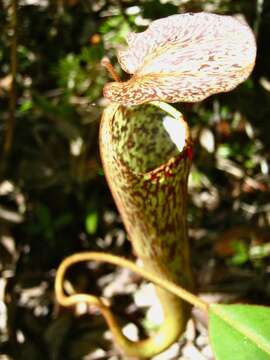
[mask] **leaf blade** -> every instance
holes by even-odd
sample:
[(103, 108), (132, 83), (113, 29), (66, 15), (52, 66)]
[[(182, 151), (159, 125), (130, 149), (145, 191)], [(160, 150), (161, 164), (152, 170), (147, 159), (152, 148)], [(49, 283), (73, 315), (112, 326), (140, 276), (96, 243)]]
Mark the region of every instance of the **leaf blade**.
[(229, 305), (211, 304), (209, 311), (210, 320), (209, 327), (210, 340), (217, 360), (232, 360), (232, 355), (234, 360), (270, 360), (270, 308), (254, 305)]

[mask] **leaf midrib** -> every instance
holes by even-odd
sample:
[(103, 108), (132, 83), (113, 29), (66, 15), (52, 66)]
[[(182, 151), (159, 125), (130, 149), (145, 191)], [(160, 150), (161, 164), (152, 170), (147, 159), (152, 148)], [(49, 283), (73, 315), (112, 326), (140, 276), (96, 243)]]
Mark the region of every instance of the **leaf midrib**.
[(210, 307), (210, 311), (211, 311), (222, 320), (224, 321), (237, 331), (242, 335), (243, 335), (268, 355), (270, 355), (270, 345), (268, 345), (262, 337), (258, 337), (253, 331), (248, 331), (245, 326), (243, 328), (239, 322), (234, 320), (223, 313), (222, 309), (217, 307), (214, 305)]

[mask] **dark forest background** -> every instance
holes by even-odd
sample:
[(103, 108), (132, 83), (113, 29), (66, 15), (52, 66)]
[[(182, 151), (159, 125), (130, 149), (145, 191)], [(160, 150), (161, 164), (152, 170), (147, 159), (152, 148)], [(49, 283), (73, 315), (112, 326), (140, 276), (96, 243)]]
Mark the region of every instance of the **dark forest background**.
[[(111, 80), (100, 62), (104, 55), (109, 56), (121, 75), (121, 70), (116, 60), (116, 50), (129, 31), (143, 31), (151, 20), (178, 13), (208, 11), (223, 14), (241, 14), (254, 30), (257, 39), (258, 51), (256, 66), (250, 78), (232, 92), (213, 96), (201, 103), (177, 105), (191, 126), (194, 143), (194, 160), (190, 180), (190, 197), (188, 215), (193, 265), (200, 293), (217, 294), (222, 301), (243, 301), (270, 305), (270, 245), (269, 238), (270, 212), (270, 182), (269, 173), (270, 149), (270, 0), (211, 0), (207, 1), (155, 0), (1, 0), (0, 5), (0, 270), (0, 359), (55, 360), (68, 359), (123, 359), (108, 338), (104, 321), (92, 309), (90, 314), (79, 316), (78, 312), (60, 309), (55, 302), (53, 286), (55, 270), (64, 257), (77, 251), (89, 250), (110, 252), (133, 259), (133, 253), (105, 180), (99, 156), (98, 133), (100, 118), (107, 101), (102, 96), (103, 85)], [(93, 264), (74, 268), (69, 277), (77, 290), (109, 296), (116, 312), (125, 323), (137, 322), (142, 335), (144, 331), (139, 324), (146, 309), (133, 302), (137, 292), (142, 289), (142, 281), (134, 275), (108, 265)]]

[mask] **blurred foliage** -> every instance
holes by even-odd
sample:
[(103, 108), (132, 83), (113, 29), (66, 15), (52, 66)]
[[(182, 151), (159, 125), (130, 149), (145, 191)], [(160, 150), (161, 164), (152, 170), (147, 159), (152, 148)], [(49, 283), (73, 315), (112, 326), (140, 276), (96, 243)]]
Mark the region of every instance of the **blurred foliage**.
[[(151, 20), (177, 13), (202, 10), (226, 14), (241, 14), (255, 31), (258, 43), (257, 65), (250, 79), (230, 93), (213, 96), (202, 103), (194, 104), (176, 104), (191, 125), (194, 142), (194, 164), (190, 178), (190, 206), (188, 215), (194, 265), (200, 289), (235, 292), (254, 301), (268, 303), (270, 296), (270, 287), (265, 285), (269, 275), (269, 238), (262, 236), (258, 242), (234, 236), (229, 252), (227, 243), (216, 253), (215, 246), (220, 233), (232, 227), (246, 224), (268, 231), (270, 220), (269, 164), (270, 158), (270, 51), (268, 46), (270, 33), (270, 6), (267, 0), (185, 0), (96, 0), (1, 0), (0, 5), (0, 144), (1, 148), (0, 199), (0, 353), (8, 355), (10, 359), (79, 359), (98, 348), (104, 352), (97, 358), (109, 358), (118, 354), (103, 336), (105, 329), (103, 321), (97, 316), (79, 317), (60, 311), (54, 302), (53, 291), (54, 271), (63, 257), (73, 252), (87, 249), (109, 251), (129, 257), (133, 256), (105, 181), (98, 153), (98, 130), (101, 113), (107, 102), (102, 95), (102, 89), (109, 77), (99, 63), (104, 55), (111, 58), (121, 76), (126, 78), (116, 61), (116, 49), (124, 44), (124, 38), (129, 31), (142, 31)], [(115, 277), (118, 271), (108, 266), (95, 265), (90, 276), (87, 267), (76, 268), (71, 277), (79, 290), (103, 292), (95, 287), (98, 278), (104, 275), (103, 286), (111, 273)], [(142, 316), (139, 308), (128, 312), (124, 310), (130, 302), (130, 296), (124, 295), (117, 300), (116, 310), (122, 318), (136, 321)], [(12, 91), (11, 47), (16, 39), (17, 49), (16, 92)], [(10, 98), (16, 96), (15, 124), (12, 126)], [(5, 151), (6, 133), (12, 133), (11, 150)], [(13, 13), (17, 2), (16, 32), (14, 36)]]

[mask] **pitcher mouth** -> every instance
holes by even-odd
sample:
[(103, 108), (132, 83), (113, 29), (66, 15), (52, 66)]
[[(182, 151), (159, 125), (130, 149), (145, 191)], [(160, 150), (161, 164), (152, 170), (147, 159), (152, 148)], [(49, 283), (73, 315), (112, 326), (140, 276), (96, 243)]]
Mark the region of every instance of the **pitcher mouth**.
[(175, 117), (158, 108), (152, 104), (145, 104), (147, 105), (127, 107), (119, 106), (113, 119), (112, 124), (112, 134), (115, 153), (120, 161), (131, 171), (135, 174), (146, 174), (151, 173), (159, 168), (164, 164), (167, 164), (170, 159), (181, 157), (185, 155), (190, 144), (189, 132), (180, 112), (179, 117)]

